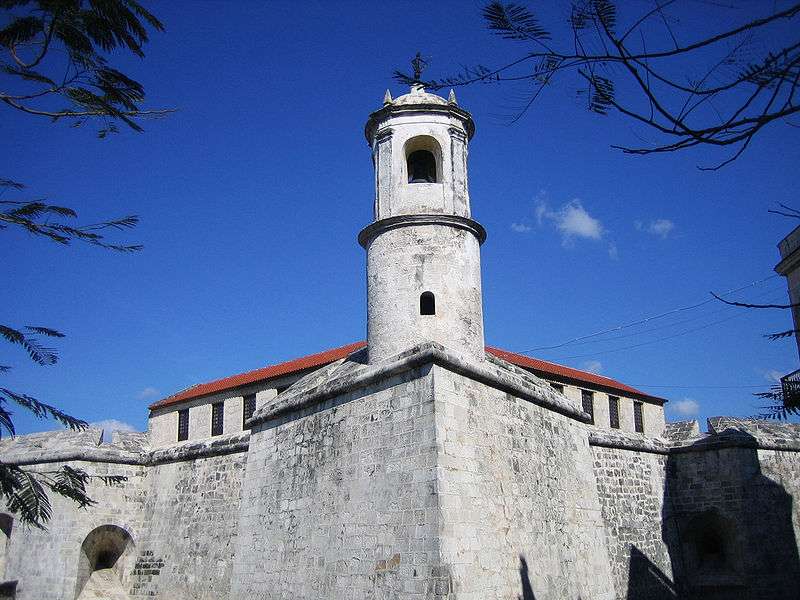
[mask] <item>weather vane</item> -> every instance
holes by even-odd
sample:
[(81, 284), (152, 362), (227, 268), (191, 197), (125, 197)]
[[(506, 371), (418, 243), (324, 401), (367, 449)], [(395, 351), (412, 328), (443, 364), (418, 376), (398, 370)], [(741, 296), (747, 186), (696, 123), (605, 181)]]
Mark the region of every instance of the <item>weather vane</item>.
[(411, 62), (414, 74), (414, 81), (419, 82), (421, 81), (421, 75), (423, 71), (428, 65), (428, 61), (422, 58), (421, 53), (417, 52), (416, 56)]

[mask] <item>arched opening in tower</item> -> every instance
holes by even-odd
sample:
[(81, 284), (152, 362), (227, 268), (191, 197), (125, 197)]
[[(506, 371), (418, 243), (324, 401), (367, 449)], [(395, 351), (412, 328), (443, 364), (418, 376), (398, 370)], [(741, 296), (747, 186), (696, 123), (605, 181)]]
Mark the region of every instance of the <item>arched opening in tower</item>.
[(411, 152), (408, 156), (407, 163), (408, 183), (437, 183), (436, 172), (436, 160), (432, 152), (425, 150), (418, 150)]
[(421, 293), (420, 300), (420, 315), (436, 315), (436, 306), (435, 297), (433, 293), (429, 291)]
[(106, 600), (122, 600), (130, 597), (126, 590), (130, 586), (130, 579), (135, 559), (135, 545), (129, 533), (120, 527), (112, 525), (102, 525), (89, 533), (82, 544), (79, 559), (75, 599), (80, 600), (102, 598)]

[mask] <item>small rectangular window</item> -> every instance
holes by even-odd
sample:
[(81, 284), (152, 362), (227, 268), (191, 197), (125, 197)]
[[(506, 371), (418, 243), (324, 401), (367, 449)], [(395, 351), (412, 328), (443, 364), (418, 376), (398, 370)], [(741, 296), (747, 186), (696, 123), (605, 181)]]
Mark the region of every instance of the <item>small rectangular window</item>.
[(615, 396), (609, 396), (609, 415), (610, 427), (618, 429), (620, 428), (619, 411), (619, 398)]
[(188, 439), (189, 427), (189, 408), (178, 411), (178, 420), (177, 441), (184, 441)]
[(217, 436), (223, 434), (224, 401), (212, 404), (211, 433), (212, 436)]
[(555, 390), (561, 393), (565, 392), (564, 391), (564, 385), (556, 383), (550, 382), (550, 386)]
[(634, 401), (633, 405), (634, 411), (634, 419), (635, 431), (640, 433), (644, 433), (643, 405), (643, 403)]
[(256, 394), (252, 393), (244, 396), (243, 401), (243, 421), (242, 426), (243, 430), (249, 429), (246, 425), (246, 421), (251, 418), (255, 411), (256, 403)]
[(591, 418), (590, 423), (594, 425), (594, 413), (593, 392), (586, 390), (581, 390), (582, 404), (583, 411), (589, 414)]

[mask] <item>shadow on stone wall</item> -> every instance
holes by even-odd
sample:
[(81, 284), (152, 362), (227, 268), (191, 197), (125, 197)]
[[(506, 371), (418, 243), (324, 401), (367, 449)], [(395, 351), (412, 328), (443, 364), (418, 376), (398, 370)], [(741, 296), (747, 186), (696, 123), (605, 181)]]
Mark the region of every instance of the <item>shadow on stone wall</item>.
[(635, 546), (631, 546), (629, 565), (628, 587), (625, 600), (674, 600), (678, 597), (674, 585), (668, 576), (644, 554)]
[[(634, 547), (631, 554), (628, 599), (675, 598), (690, 600), (754, 599), (795, 600), (799, 598), (800, 562), (792, 520), (792, 497), (783, 486), (762, 474), (755, 437), (741, 430), (729, 429), (698, 441), (667, 457), (662, 522), (662, 537), (671, 559), (674, 587), (670, 588), (669, 579)], [(797, 475), (795, 466), (786, 475)]]
[(518, 600), (535, 600), (535, 597), (529, 575), (528, 564), (524, 556), (520, 554), (520, 565), (519, 569), (521, 584), (522, 594), (518, 596)]

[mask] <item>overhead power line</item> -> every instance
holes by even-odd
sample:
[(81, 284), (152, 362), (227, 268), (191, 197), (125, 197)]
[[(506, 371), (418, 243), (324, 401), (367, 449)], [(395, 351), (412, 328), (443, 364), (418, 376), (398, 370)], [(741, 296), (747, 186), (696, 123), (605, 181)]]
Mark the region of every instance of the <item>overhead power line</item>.
[[(713, 302), (719, 302), (713, 297), (701, 302), (685, 306), (677, 307), (661, 313), (639, 319), (639, 320), (623, 324), (586, 335), (576, 337), (561, 343), (554, 345), (538, 347), (520, 352), (526, 354), (542, 350), (550, 350), (559, 348), (606, 334), (623, 330), (632, 327), (637, 326), (678, 313), (698, 308)], [(759, 285), (780, 276), (776, 274), (751, 283), (725, 292), (718, 295), (724, 297)], [(639, 346), (637, 345), (618, 349), (621, 350)], [(668, 336), (666, 339), (677, 336)], [(578, 358), (576, 357), (566, 357), (569, 358)]]

